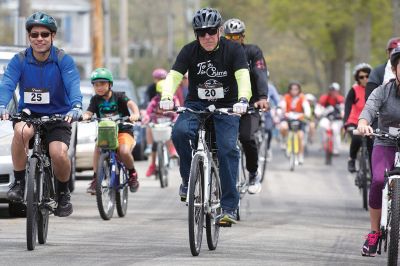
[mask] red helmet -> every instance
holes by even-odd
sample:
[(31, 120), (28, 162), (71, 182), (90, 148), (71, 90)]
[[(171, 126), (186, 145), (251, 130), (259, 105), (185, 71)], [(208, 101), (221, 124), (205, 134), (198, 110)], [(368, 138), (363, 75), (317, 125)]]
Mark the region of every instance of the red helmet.
[(387, 44), (387, 50), (390, 50), (395, 48), (399, 46), (400, 46), (400, 37), (394, 37), (390, 39)]
[(152, 77), (156, 79), (165, 79), (167, 75), (167, 71), (165, 69), (161, 68), (156, 68), (152, 73)]

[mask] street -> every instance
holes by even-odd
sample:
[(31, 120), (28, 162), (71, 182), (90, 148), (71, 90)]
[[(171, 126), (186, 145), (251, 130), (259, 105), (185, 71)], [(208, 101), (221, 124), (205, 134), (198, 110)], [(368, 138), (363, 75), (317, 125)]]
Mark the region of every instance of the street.
[(221, 228), (219, 243), (215, 251), (208, 251), (204, 229), (202, 251), (198, 257), (192, 257), (189, 247), (187, 228), (187, 208), (178, 198), (179, 175), (176, 166), (170, 173), (170, 187), (161, 189), (157, 180), (143, 176), (147, 167), (147, 162), (137, 162), (136, 166), (139, 172), (141, 187), (137, 193), (129, 195), (128, 215), (118, 219), (116, 211), (111, 221), (104, 221), (100, 218), (96, 205), (96, 198), (86, 193), (87, 180), (78, 180), (76, 190), (72, 195), (74, 212), (69, 218), (50, 217), (48, 241), (45, 245), (37, 245), (35, 250), (30, 252), (26, 250), (24, 218), (9, 218), (6, 205), (0, 205), (0, 249), (1, 265), (194, 265), (385, 265), (387, 253), (374, 258), (362, 257), (360, 251), (369, 227), (369, 215), (362, 207), (362, 198), (354, 183), (354, 177), (347, 173), (347, 150), (344, 145), (340, 157), (334, 157), (332, 166), (323, 165), (323, 153), (315, 145), (310, 148), (309, 156), (305, 158), (305, 164), (296, 168), (294, 172), (289, 172), (289, 163), (280, 150), (276, 149), (260, 194), (245, 196), (241, 204), (242, 210), (242, 220), (231, 228)]

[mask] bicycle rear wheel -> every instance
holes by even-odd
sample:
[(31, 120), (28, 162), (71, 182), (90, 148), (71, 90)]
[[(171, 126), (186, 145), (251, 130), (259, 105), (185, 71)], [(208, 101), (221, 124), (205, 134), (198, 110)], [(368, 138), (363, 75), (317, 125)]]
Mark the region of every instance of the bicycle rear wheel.
[(126, 173), (120, 169), (119, 172), (119, 184), (120, 188), (117, 190), (116, 195), (116, 206), (117, 212), (119, 217), (123, 217), (127, 214), (128, 198), (129, 193), (128, 190), (128, 186), (127, 179), (128, 181), (127, 173)]
[(38, 191), (37, 186), (38, 180), (37, 180), (39, 173), (37, 166), (38, 162), (38, 158), (31, 158), (29, 161), (29, 169), (27, 175), (26, 185), (27, 187), (26, 191), (27, 219), (26, 227), (27, 249), (30, 250), (34, 250), (36, 245), (37, 228), (38, 224), (37, 225), (38, 219)]
[(265, 134), (261, 141), (261, 143), (259, 143), (258, 162), (258, 167), (260, 170), (260, 178), (261, 176), (260, 182), (263, 182), (265, 176), (267, 165), (268, 146), (267, 142), (268, 136), (267, 137), (268, 133), (266, 131)]
[(158, 165), (157, 174), (160, 182), (161, 188), (164, 188), (168, 186), (168, 152), (165, 143), (160, 142), (157, 146)]
[(96, 196), (98, 209), (101, 217), (105, 220), (109, 220), (112, 216), (114, 211), (115, 205), (115, 189), (112, 183), (111, 178), (111, 167), (109, 161), (109, 152), (105, 153), (101, 153), (98, 163), (97, 177), (96, 184)]
[(210, 188), (209, 204), (211, 211), (206, 214), (206, 230), (207, 242), (209, 250), (215, 250), (218, 243), (220, 227), (217, 221), (221, 213), (221, 203), (220, 205), (221, 191), (220, 182), (218, 174), (218, 170), (213, 163), (212, 169), (211, 167)]
[(193, 256), (198, 256), (200, 252), (202, 240), (204, 217), (203, 194), (203, 183), (204, 177), (203, 166), (203, 162), (200, 157), (196, 155), (192, 160), (189, 181), (188, 217), (189, 239), (190, 249)]
[(387, 234), (388, 240), (388, 265), (397, 265), (398, 253), (399, 234), (400, 218), (400, 180), (396, 178), (391, 181), (391, 191), (392, 189), (391, 198), (391, 216), (390, 220)]
[[(41, 204), (41, 205), (38, 212), (38, 240), (39, 244), (45, 244), (47, 240), (48, 231), (49, 215), (49, 211), (44, 204)], [(43, 182), (42, 203), (47, 199), (51, 199), (50, 190), (50, 186), (52, 186), (52, 182), (50, 179), (52, 178), (51, 174), (45, 171), (43, 171)]]

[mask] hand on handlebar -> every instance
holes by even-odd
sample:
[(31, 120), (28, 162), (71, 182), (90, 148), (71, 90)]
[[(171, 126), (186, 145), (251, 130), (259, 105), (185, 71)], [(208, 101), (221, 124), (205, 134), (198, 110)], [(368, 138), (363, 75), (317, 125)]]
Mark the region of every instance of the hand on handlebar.
[(174, 107), (174, 102), (172, 100), (168, 99), (165, 99), (160, 101), (159, 105), (162, 110), (166, 110), (168, 111), (173, 109)]
[(258, 101), (254, 103), (254, 107), (261, 109), (263, 111), (268, 111), (269, 109), (269, 103), (267, 99), (262, 99), (258, 100)]
[(364, 124), (359, 123), (357, 129), (358, 132), (363, 135), (367, 135), (368, 136), (373, 134), (374, 132), (373, 128), (367, 124), (366, 125)]
[(239, 102), (234, 104), (233, 107), (233, 112), (238, 114), (242, 114), (246, 113), (248, 106), (249, 105), (247, 99), (243, 98), (241, 98)]

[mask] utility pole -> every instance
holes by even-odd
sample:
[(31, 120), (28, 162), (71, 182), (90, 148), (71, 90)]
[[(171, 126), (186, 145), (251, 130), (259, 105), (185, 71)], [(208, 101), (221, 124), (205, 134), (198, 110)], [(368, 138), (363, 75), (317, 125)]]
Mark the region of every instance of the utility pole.
[(92, 23), (93, 27), (92, 38), (93, 47), (92, 54), (92, 68), (103, 67), (103, 47), (104, 39), (103, 16), (103, 11), (102, 0), (92, 0)]
[(109, 69), (111, 69), (111, 39), (110, 20), (110, 1), (108, 0), (103, 0), (104, 8), (104, 23), (105, 21), (104, 30), (105, 36), (106, 36), (104, 41), (105, 47), (105, 67)]
[(127, 0), (120, 0), (120, 21), (119, 19), (120, 25), (119, 35), (120, 43), (120, 68), (119, 75), (120, 79), (126, 79), (128, 75), (127, 74), (127, 70), (128, 48), (128, 25), (127, 21), (128, 17), (128, 9)]
[(20, 45), (22, 46), (27, 44), (26, 37), (25, 21), (28, 16), (31, 15), (31, 0), (19, 0), (18, 12), (18, 16), (15, 28), (14, 41), (15, 45)]

